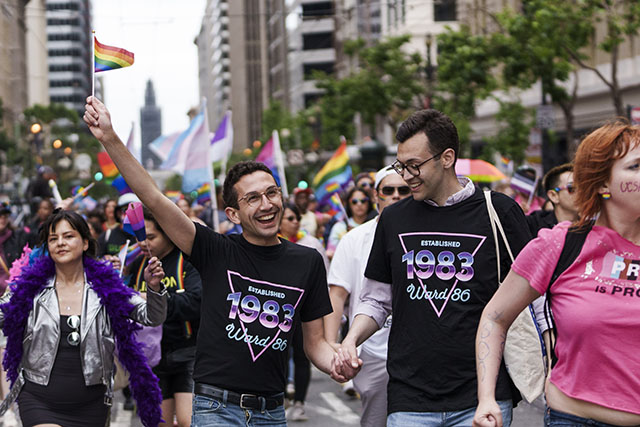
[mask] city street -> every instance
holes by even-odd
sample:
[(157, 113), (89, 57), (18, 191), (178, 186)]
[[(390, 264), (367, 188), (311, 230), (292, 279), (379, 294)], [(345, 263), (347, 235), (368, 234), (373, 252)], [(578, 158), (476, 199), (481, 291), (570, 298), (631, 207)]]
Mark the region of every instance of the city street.
[[(358, 426), (360, 422), (360, 403), (358, 399), (348, 397), (342, 391), (341, 386), (334, 382), (326, 375), (314, 368), (307, 401), (305, 407), (309, 420), (304, 422), (289, 422), (289, 425), (298, 425), (310, 427), (343, 426)], [(531, 404), (521, 403), (514, 411), (514, 416), (512, 427), (536, 427), (542, 425), (543, 419), (544, 405), (541, 398)], [(133, 412), (122, 410), (123, 401), (121, 392), (118, 394), (112, 415), (111, 427), (143, 427)]]

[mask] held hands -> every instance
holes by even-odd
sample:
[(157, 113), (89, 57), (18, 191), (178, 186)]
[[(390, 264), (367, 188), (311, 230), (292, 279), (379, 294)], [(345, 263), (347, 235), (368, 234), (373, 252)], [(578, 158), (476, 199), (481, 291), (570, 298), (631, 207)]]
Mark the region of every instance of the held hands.
[(496, 401), (492, 400), (491, 402), (484, 401), (480, 401), (476, 410), (472, 425), (474, 427), (503, 427), (502, 413)]
[(163, 270), (161, 261), (156, 257), (152, 257), (148, 262), (147, 266), (144, 270), (144, 279), (147, 283), (147, 286), (156, 292), (160, 290), (160, 284), (165, 275)]
[(96, 139), (103, 142), (106, 135), (113, 132), (113, 130), (109, 112), (103, 103), (95, 97), (90, 96), (86, 98), (85, 113), (83, 119)]
[(355, 377), (360, 370), (363, 364), (362, 360), (358, 358), (355, 344), (347, 341), (343, 341), (342, 345), (338, 347), (334, 356), (332, 363), (331, 377), (338, 382), (345, 382)]

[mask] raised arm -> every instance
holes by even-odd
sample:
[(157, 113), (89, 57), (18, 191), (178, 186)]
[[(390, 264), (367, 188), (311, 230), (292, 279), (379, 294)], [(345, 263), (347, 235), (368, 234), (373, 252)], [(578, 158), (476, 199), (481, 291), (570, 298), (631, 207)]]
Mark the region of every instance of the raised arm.
[(529, 285), (528, 280), (511, 270), (502, 284), (484, 309), (479, 324), (476, 339), (476, 364), (478, 380), (478, 405), (473, 422), (474, 427), (502, 426), (502, 418), (500, 409), (495, 399), (495, 389), (499, 368), (502, 360), (504, 346), (508, 329), (515, 319), (523, 309), (541, 295)]
[(151, 177), (127, 149), (113, 129), (109, 112), (103, 103), (94, 97), (88, 97), (83, 118), (92, 133), (102, 144), (128, 184), (145, 206), (149, 209), (172, 242), (186, 254), (190, 256), (195, 236), (195, 227), (192, 221), (172, 202), (162, 194)]

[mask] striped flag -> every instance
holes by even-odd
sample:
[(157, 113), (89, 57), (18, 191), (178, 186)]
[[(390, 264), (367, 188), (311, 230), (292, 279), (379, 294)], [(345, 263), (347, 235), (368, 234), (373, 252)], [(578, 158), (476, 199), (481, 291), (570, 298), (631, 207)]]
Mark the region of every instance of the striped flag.
[(226, 160), (229, 156), (232, 150), (233, 144), (232, 111), (227, 111), (224, 116), (211, 140), (210, 151), (211, 161), (213, 162), (221, 160)]
[(330, 196), (334, 193), (346, 188), (349, 183), (352, 179), (352, 172), (349, 163), (349, 157), (346, 148), (346, 139), (342, 137), (342, 142), (340, 146), (329, 160), (316, 175), (313, 180), (312, 184), (315, 190), (315, 194), (320, 205), (328, 203)]
[(181, 134), (181, 132), (177, 132), (167, 135), (162, 135), (152, 141), (149, 145), (149, 149), (164, 162), (168, 157), (174, 144), (178, 138)]
[(108, 154), (108, 153), (104, 151), (97, 153), (97, 159), (100, 167), (103, 174), (106, 178), (112, 178), (119, 174), (117, 167)]
[(124, 49), (116, 47), (105, 45), (99, 42), (94, 35), (94, 62), (95, 72), (107, 71), (130, 66), (134, 63), (134, 54)]

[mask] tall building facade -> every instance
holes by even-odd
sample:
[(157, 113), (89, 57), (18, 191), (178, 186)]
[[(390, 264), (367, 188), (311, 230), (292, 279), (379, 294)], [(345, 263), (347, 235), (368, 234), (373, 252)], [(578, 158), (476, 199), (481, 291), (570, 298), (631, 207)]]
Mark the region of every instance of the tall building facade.
[(13, 126), (17, 121), (21, 113), (27, 106), (28, 101), (26, 44), (25, 7), (28, 1), (22, 0), (7, 0), (0, 3), (0, 97), (3, 102), (2, 106), (4, 119), (4, 125), (13, 135)]
[(262, 111), (268, 107), (270, 99), (275, 98), (288, 105), (288, 87), (286, 47), (287, 43), (285, 28), (284, 0), (208, 0), (200, 32), (195, 41), (198, 47), (200, 92), (207, 100), (209, 124), (212, 130), (216, 128), (227, 110), (233, 110), (234, 151), (241, 151), (261, 136)]
[(46, 0), (46, 7), (49, 78), (49, 93), (51, 103), (63, 103), (66, 107), (76, 110), (79, 114), (83, 115), (86, 96), (91, 93), (92, 42), (91, 25), (91, 6), (89, 0)]
[(291, 111), (296, 112), (310, 106), (323, 93), (316, 86), (312, 76), (315, 70), (322, 71), (330, 74), (334, 72), (336, 63), (335, 34), (336, 23), (334, 2), (325, 0), (293, 0), (290, 5), (290, 21), (292, 25), (289, 34), (289, 59)]
[(148, 79), (145, 92), (145, 102), (140, 111), (141, 141), (141, 164), (148, 169), (157, 169), (162, 161), (149, 149), (149, 144), (162, 134), (162, 121), (161, 110), (156, 104), (155, 92), (152, 81)]
[(30, 106), (35, 104), (48, 105), (50, 101), (49, 96), (48, 51), (47, 47), (46, 4), (46, 0), (30, 0), (25, 9), (26, 37), (27, 63), (27, 75), (28, 105)]

